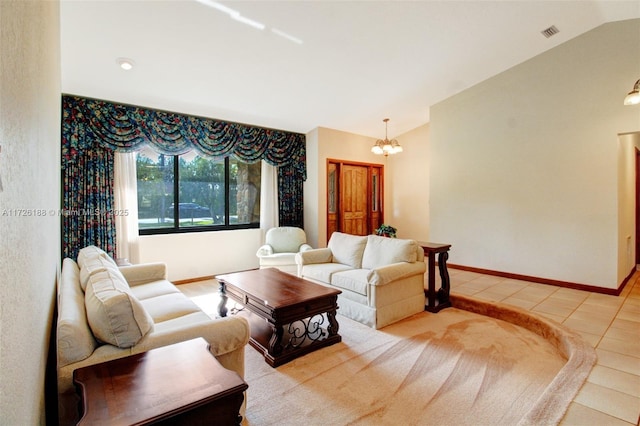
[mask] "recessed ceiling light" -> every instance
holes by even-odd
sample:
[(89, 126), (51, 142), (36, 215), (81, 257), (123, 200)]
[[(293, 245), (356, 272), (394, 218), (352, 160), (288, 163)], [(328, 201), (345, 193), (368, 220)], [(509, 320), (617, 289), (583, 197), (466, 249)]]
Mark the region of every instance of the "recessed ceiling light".
[(118, 58), (117, 57), (116, 62), (122, 69), (127, 71), (132, 69), (134, 65), (134, 61), (130, 59), (126, 58)]

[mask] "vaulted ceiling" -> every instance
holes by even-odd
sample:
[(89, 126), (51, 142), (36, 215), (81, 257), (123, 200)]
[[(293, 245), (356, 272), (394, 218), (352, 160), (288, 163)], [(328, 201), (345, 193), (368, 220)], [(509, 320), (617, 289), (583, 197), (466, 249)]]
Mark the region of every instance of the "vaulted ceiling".
[[(383, 118), (388, 117), (390, 138), (428, 122), (430, 106), (547, 50), (607, 22), (640, 17), (640, 1), (361, 1), (299, 1), (127, 0), (123, 1), (61, 0), (61, 41), (62, 89), (66, 93), (305, 133), (319, 126), (380, 138), (384, 131)], [(124, 72), (116, 62), (119, 57), (133, 60), (133, 69)], [(548, 39), (540, 32), (554, 25), (560, 32)]]

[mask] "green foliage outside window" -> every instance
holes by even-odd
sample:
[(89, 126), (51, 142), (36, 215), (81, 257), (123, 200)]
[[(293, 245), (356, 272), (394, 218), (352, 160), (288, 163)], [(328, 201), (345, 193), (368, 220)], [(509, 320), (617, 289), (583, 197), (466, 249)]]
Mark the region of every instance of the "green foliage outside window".
[[(139, 229), (173, 229), (203, 227), (223, 227), (231, 225), (257, 225), (259, 221), (260, 163), (249, 164), (230, 159), (209, 159), (188, 153), (181, 156), (170, 156), (148, 152), (137, 155), (138, 207)], [(178, 162), (177, 172), (174, 163), (177, 158)], [(176, 200), (179, 206), (176, 210)]]

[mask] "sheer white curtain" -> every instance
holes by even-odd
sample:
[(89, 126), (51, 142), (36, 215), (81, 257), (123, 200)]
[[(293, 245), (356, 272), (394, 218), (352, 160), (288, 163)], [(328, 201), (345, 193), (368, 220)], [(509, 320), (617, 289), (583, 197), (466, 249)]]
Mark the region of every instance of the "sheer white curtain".
[(260, 214), (260, 227), (264, 234), (268, 229), (279, 226), (278, 218), (279, 214), (278, 201), (277, 168), (263, 161), (262, 160), (261, 169)]
[(134, 264), (139, 262), (138, 210), (137, 201), (136, 153), (120, 153), (116, 152), (114, 160), (114, 208), (117, 214), (115, 217), (116, 237), (116, 256), (120, 259), (125, 259)]

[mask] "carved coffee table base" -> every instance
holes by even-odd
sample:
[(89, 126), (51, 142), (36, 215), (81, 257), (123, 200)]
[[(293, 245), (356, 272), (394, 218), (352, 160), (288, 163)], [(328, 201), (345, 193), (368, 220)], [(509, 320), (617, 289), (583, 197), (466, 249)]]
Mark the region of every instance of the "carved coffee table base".
[[(282, 326), (273, 326), (257, 315), (250, 313), (249, 318), (251, 329), (250, 345), (263, 354), (266, 362), (272, 367), (276, 367), (315, 350), (341, 342), (341, 337), (337, 332), (337, 321), (335, 321), (335, 311), (326, 314), (304, 319)], [(322, 328), (322, 323), (327, 322), (326, 317), (332, 317), (336, 325), (335, 330), (330, 327)], [(320, 321), (316, 324), (318, 317)]]
[(250, 320), (251, 335), (249, 343), (264, 356), (266, 362), (274, 368), (305, 354), (341, 341), (341, 337), (338, 333), (339, 325), (336, 319), (337, 297), (340, 291), (308, 281), (272, 268), (216, 276), (219, 282), (220, 302), (217, 313), (222, 317), (227, 315), (226, 303), (229, 298), (243, 305), (247, 312), (240, 312)]

